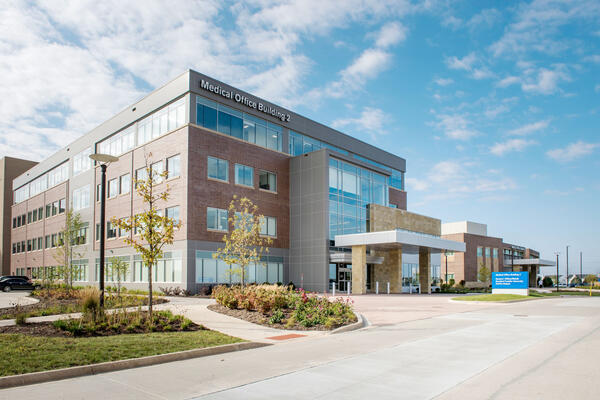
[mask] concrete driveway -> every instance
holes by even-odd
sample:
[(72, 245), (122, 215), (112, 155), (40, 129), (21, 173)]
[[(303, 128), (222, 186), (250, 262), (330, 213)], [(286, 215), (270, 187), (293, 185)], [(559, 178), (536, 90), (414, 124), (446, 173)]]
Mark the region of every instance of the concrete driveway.
[(24, 305), (37, 303), (39, 301), (29, 296), (31, 291), (12, 291), (7, 293), (5, 292), (0, 292), (0, 308), (7, 308), (12, 307), (16, 304)]
[(187, 399), (200, 397), (213, 399), (316, 398), (331, 399), (398, 398), (417, 399), (532, 399), (597, 398), (595, 387), (600, 378), (597, 362), (600, 357), (600, 298), (552, 298), (515, 303), (495, 304), (473, 304), (451, 303), (446, 296), (389, 296), (386, 304), (384, 297), (364, 296), (354, 298), (357, 309), (376, 323), (367, 328), (338, 335), (326, 335), (257, 349), (16, 388), (0, 391), (0, 398), (39, 399), (81, 398), (90, 399)]

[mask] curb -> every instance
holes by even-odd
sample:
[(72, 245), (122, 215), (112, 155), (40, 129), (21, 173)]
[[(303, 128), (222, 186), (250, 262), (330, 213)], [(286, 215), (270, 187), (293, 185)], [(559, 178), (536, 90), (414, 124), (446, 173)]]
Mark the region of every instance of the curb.
[(230, 344), (199, 349), (195, 349), (172, 353), (122, 360), (66, 368), (47, 371), (43, 371), (3, 377), (0, 377), (0, 389), (78, 377), (127, 369), (149, 366), (164, 363), (214, 355), (269, 346), (270, 343), (248, 342)]
[(353, 331), (361, 328), (367, 325), (366, 320), (360, 313), (355, 313), (355, 314), (357, 318), (357, 322), (354, 323), (349, 325), (343, 326), (331, 331), (329, 334), (335, 334)]

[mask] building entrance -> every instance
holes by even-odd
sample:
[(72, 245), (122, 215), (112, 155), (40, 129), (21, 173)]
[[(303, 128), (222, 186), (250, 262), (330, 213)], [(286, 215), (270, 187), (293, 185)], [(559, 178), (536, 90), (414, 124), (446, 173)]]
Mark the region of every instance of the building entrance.
[(352, 273), (351, 264), (349, 269), (347, 264), (343, 264), (338, 267), (337, 282), (337, 286), (338, 290), (342, 292), (346, 292), (351, 284), (352, 280)]

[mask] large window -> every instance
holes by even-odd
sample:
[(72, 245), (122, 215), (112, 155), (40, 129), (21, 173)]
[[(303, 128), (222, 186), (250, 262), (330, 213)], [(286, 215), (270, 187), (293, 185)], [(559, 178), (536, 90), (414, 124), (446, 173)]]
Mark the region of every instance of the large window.
[(164, 171), (163, 163), (164, 162), (161, 161), (154, 163), (151, 165), (152, 177), (153, 181), (157, 183), (159, 183), (163, 181), (163, 179), (162, 175)]
[(223, 181), (228, 182), (228, 161), (209, 156), (207, 159), (207, 169), (208, 173), (207, 174), (209, 178), (215, 179)]
[(142, 182), (147, 180), (148, 176), (147, 170), (146, 167), (141, 167), (143, 168), (140, 168), (135, 171), (136, 186), (137, 188), (137, 182)]
[(209, 207), (207, 209), (207, 229), (212, 230), (224, 231), (228, 231), (228, 211), (224, 209), (221, 209)]
[(112, 198), (116, 197), (119, 193), (119, 178), (115, 178), (108, 181), (108, 198)]
[(126, 174), (119, 177), (120, 194), (125, 194), (130, 192), (131, 184), (131, 177), (129, 173)]
[(185, 124), (185, 99), (180, 99), (172, 104), (161, 109), (138, 123), (137, 146), (141, 145), (168, 132), (178, 128)]
[(296, 156), (326, 148), (343, 154), (348, 155), (348, 151), (339, 148), (329, 144), (295, 132), (291, 131), (289, 133), (289, 146), (288, 150), (290, 155)]
[(482, 257), (483, 255), (483, 248), (481, 247), (477, 247), (477, 255), (478, 257)]
[(166, 214), (165, 212), (166, 217), (172, 219), (175, 224), (179, 223), (180, 219), (179, 208), (179, 206), (173, 206), (175, 207), (170, 207), (166, 208)]
[(388, 187), (386, 177), (376, 172), (339, 160), (331, 158), (329, 169), (329, 217), (330, 239), (334, 239), (334, 235), (367, 232), (367, 205), (373, 203), (388, 206)]
[(260, 224), (260, 234), (263, 235), (275, 237), (277, 236), (277, 219), (274, 217), (265, 216), (261, 219)]
[[(224, 261), (212, 258), (212, 252), (204, 251), (196, 251), (196, 283), (220, 283), (227, 284), (240, 282), (240, 276), (230, 272), (230, 268)], [(246, 283), (271, 283), (284, 282), (283, 265), (283, 258), (274, 256), (262, 256), (260, 262), (256, 263), (252, 263), (247, 266), (245, 276)], [(234, 264), (233, 268), (238, 268)]]
[(109, 221), (107, 221), (106, 224), (106, 233), (107, 239), (116, 238), (117, 236), (117, 227), (114, 225)]
[(80, 188), (73, 190), (72, 196), (72, 200), (73, 210), (76, 211), (89, 207), (90, 203), (90, 185), (87, 185)]
[(253, 187), (253, 168), (251, 167), (239, 164), (235, 164), (235, 183), (241, 185)]
[(92, 166), (93, 161), (89, 157), (92, 153), (92, 147), (88, 147), (81, 152), (75, 155), (72, 160), (73, 164), (73, 175), (76, 175), (82, 172), (89, 170)]
[(172, 178), (180, 176), (180, 157), (181, 156), (178, 155), (167, 158), (167, 178)]
[(259, 171), (259, 188), (265, 190), (275, 192), (277, 191), (277, 178), (276, 174), (266, 171)]
[(200, 126), (226, 134), (269, 149), (281, 151), (282, 147), (282, 128), (278, 125), (266, 121), (249, 114), (243, 113), (197, 95), (196, 100), (196, 123)]

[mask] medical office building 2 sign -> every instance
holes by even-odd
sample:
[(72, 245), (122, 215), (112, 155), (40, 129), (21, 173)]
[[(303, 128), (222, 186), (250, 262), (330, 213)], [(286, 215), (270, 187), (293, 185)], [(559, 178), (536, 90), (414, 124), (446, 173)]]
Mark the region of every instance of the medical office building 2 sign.
[(527, 296), (529, 293), (529, 272), (492, 272), (492, 294), (514, 294)]
[(274, 117), (284, 122), (290, 122), (291, 117), (290, 114), (284, 113), (280, 111), (276, 108), (251, 99), (240, 93), (225, 88), (220, 85), (215, 85), (203, 79), (200, 82), (200, 87), (203, 89), (239, 103)]

